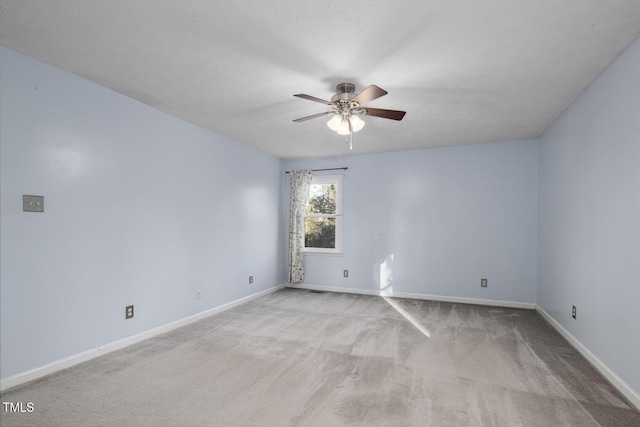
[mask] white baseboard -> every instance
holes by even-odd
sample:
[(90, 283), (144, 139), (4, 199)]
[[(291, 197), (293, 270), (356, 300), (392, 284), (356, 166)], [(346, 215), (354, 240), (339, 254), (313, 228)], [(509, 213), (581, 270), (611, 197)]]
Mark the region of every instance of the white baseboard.
[(304, 284), (289, 284), (288, 287), (292, 288), (331, 292), (337, 292), (369, 295), (428, 300), (456, 303), (471, 304), (512, 308), (535, 309), (537, 304), (533, 303), (517, 302), (512, 301), (500, 300), (483, 299), (449, 296), (395, 292), (388, 292), (379, 290), (375, 290), (348, 288), (332, 287), (320, 285)]
[(80, 363), (120, 349), (158, 335), (189, 324), (223, 311), (227, 310), (254, 299), (277, 291), (285, 287), (288, 284), (281, 284), (271, 288), (196, 314), (144, 332), (92, 349), (85, 351), (51, 363), (28, 371), (4, 378), (0, 380), (0, 392), (42, 377), (70, 367)]
[(577, 350), (616, 388), (637, 408), (640, 409), (640, 394), (634, 390), (619, 377), (605, 364), (598, 358), (586, 347), (540, 306), (536, 306), (536, 311), (541, 314), (550, 325), (555, 329)]

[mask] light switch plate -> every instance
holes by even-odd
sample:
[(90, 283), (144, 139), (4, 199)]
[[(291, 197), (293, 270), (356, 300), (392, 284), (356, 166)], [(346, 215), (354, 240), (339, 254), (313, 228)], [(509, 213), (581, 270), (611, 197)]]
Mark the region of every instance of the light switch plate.
[(44, 212), (44, 196), (28, 195), (23, 195), (23, 212)]

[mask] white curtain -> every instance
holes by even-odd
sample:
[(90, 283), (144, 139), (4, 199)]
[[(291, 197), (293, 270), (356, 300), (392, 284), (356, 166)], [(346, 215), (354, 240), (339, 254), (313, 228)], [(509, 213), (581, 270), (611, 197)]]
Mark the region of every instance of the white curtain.
[(311, 170), (297, 170), (290, 172), (290, 212), (289, 235), (289, 246), (288, 283), (297, 283), (304, 281), (304, 236), (305, 232), (303, 215), (306, 207), (306, 203), (312, 178)]

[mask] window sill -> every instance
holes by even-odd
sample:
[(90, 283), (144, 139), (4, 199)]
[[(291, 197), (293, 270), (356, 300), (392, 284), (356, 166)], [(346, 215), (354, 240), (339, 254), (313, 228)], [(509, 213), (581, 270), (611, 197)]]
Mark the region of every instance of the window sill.
[(343, 256), (343, 252), (324, 252), (308, 251), (304, 251), (304, 255), (307, 256), (307, 255), (312, 256), (316, 256), (327, 257), (325, 256), (334, 257), (339, 257)]

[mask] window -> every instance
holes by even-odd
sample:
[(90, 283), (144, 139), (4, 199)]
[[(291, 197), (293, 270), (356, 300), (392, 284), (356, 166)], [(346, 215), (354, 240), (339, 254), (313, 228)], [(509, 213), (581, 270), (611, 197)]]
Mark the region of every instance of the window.
[(305, 230), (305, 252), (330, 253), (338, 254), (342, 252), (342, 175), (334, 175), (330, 176), (314, 176), (311, 183), (304, 216)]

